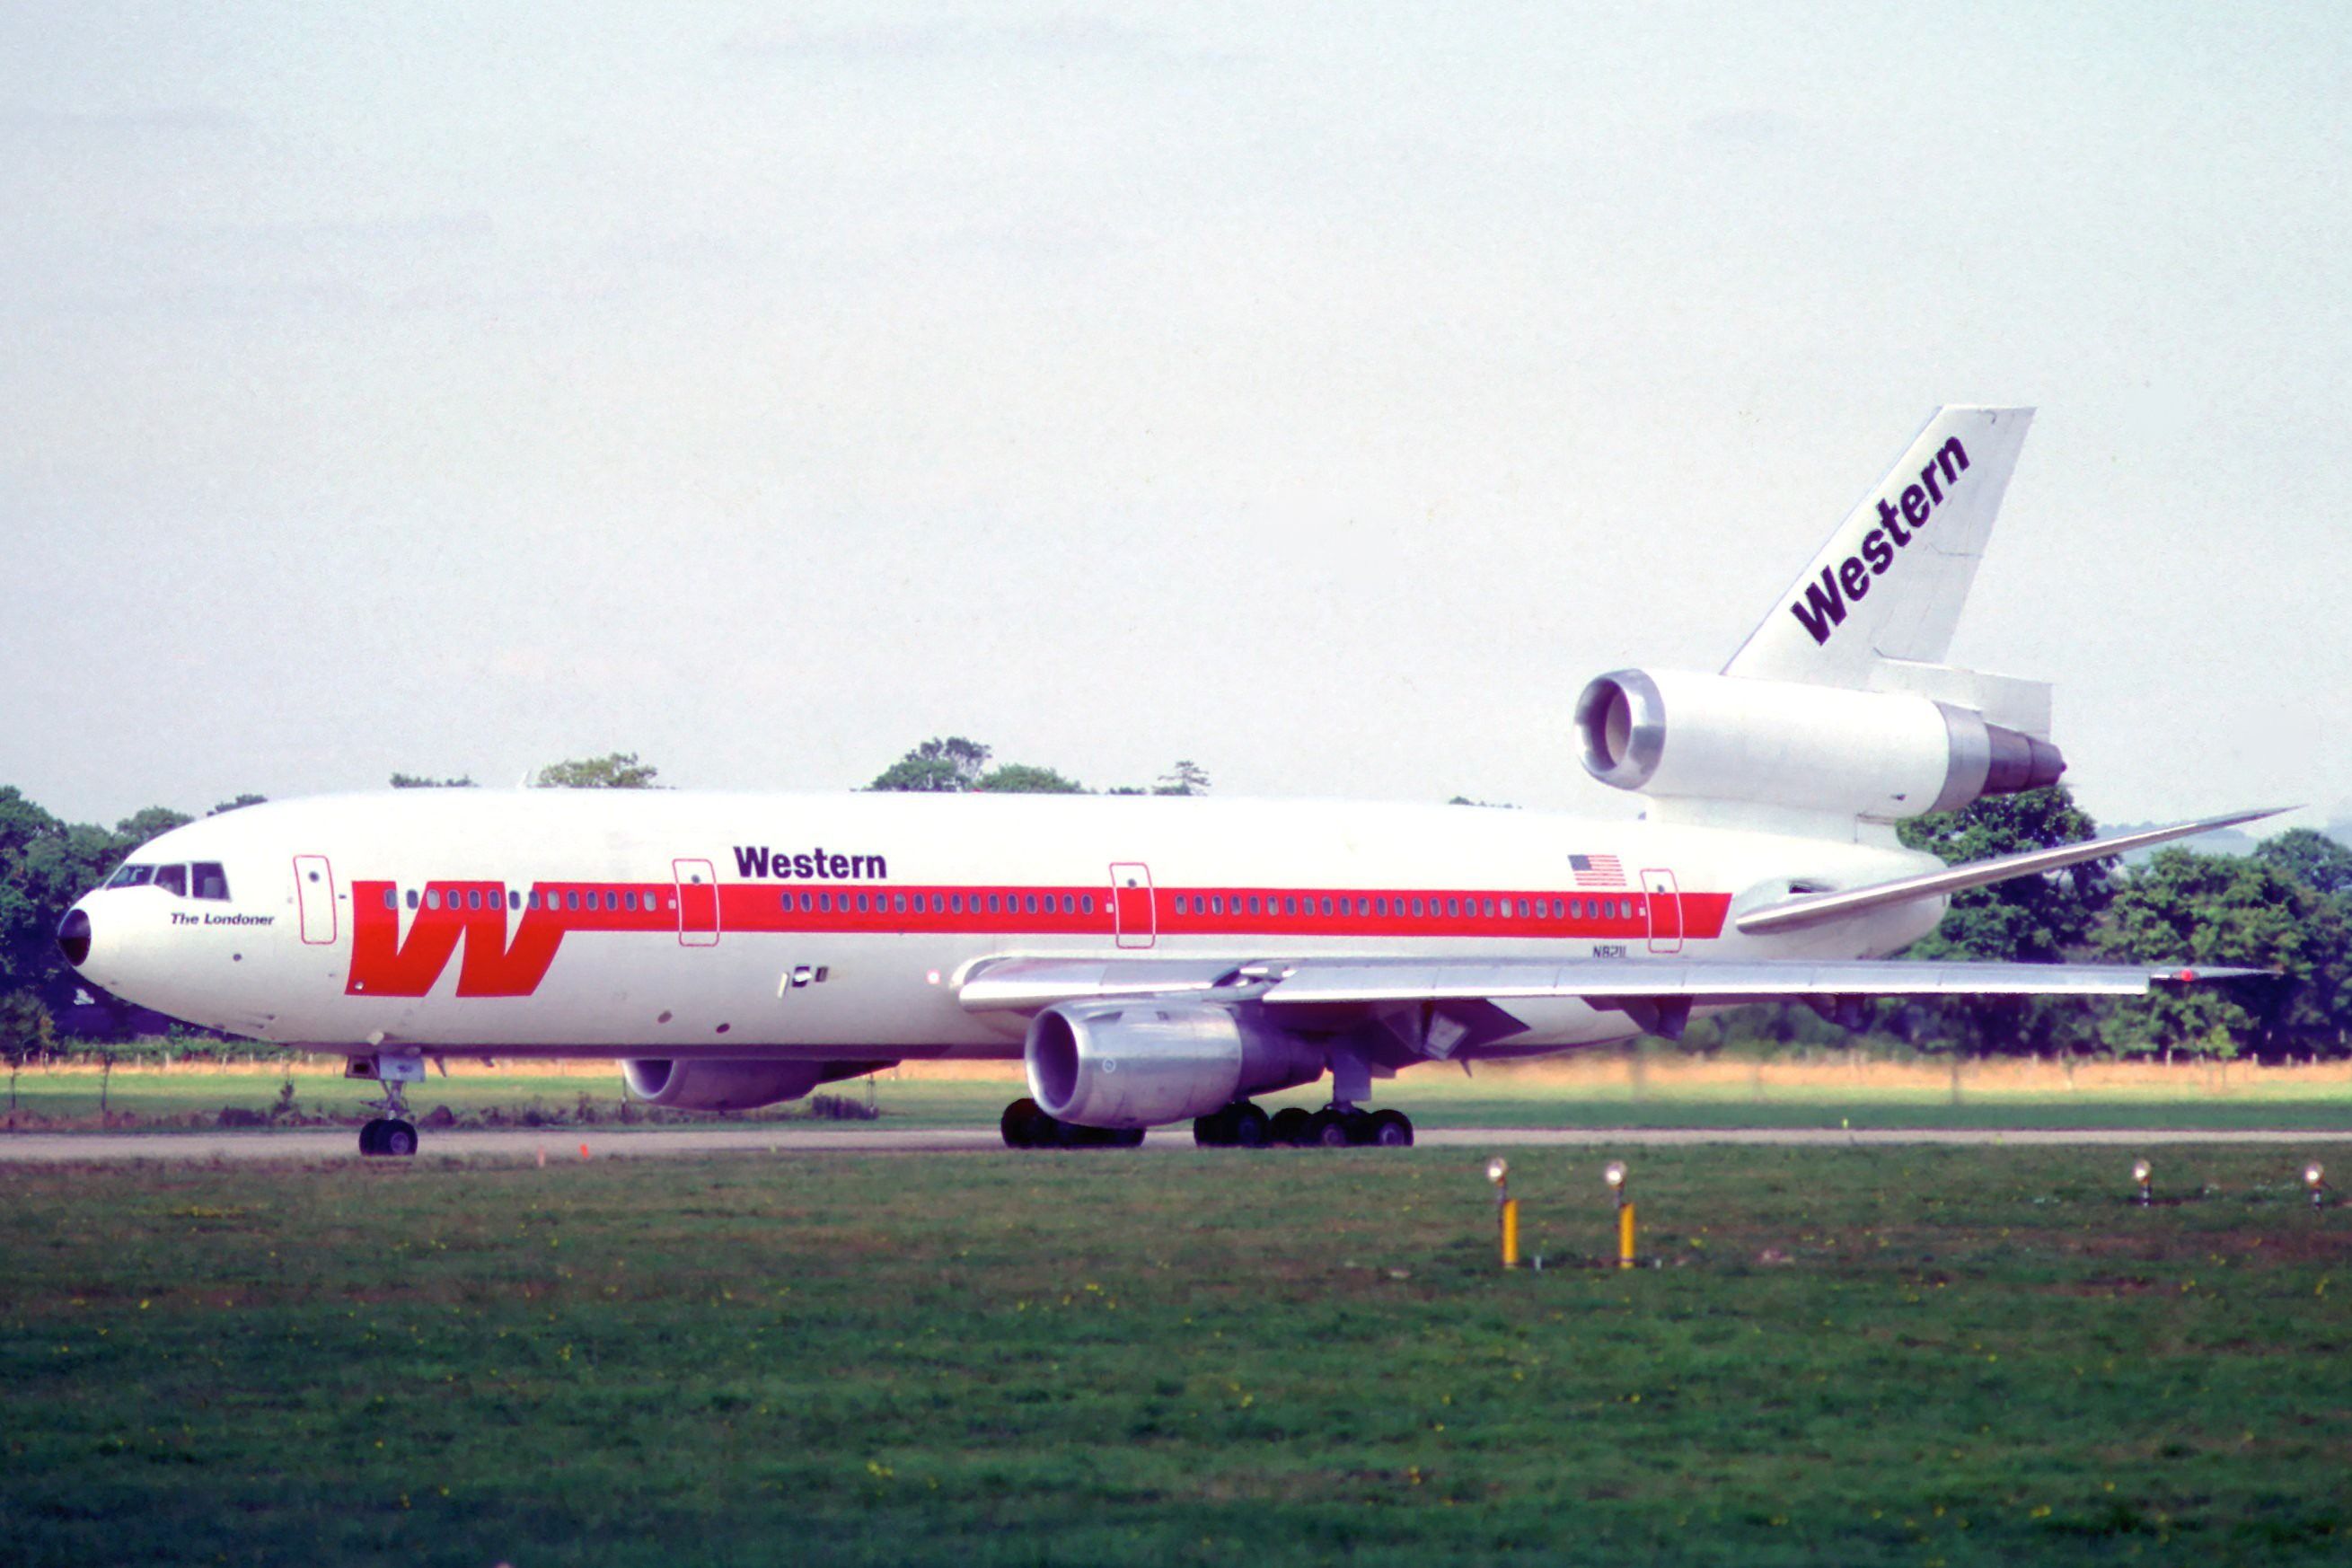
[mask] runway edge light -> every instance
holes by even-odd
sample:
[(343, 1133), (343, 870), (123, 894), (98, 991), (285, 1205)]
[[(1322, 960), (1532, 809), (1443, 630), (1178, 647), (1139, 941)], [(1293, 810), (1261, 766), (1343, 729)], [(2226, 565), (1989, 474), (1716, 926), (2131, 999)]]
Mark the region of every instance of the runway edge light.
[(1636, 1211), (1630, 1196), (1627, 1167), (1622, 1161), (1612, 1160), (1604, 1166), (1603, 1178), (1615, 1201), (1618, 1225), (1618, 1268), (1628, 1269), (1636, 1267)]
[(1508, 1195), (1507, 1179), (1509, 1168), (1507, 1161), (1500, 1156), (1490, 1159), (1486, 1167), (1486, 1179), (1495, 1186), (1496, 1194), (1498, 1234), (1501, 1267), (1507, 1269), (1517, 1267), (1518, 1260), (1518, 1224), (1517, 1203)]

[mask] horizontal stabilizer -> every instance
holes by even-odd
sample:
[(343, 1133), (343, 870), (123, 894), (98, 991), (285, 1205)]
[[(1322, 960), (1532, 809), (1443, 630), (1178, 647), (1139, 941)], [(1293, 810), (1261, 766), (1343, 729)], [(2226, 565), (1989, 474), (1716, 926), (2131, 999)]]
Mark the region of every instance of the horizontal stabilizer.
[(1734, 921), (1742, 934), (1755, 935), (1796, 931), (1896, 905), (2058, 869), (2206, 833), (2278, 814), (2290, 808), (2262, 808), (2033, 851), (2026, 851), (1861, 888), (1806, 895), (1742, 913)]

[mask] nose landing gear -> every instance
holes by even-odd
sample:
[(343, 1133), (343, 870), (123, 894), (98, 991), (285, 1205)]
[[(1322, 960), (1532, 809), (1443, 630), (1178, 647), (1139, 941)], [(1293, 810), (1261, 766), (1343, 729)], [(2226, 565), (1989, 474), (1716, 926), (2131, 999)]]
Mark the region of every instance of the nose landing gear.
[(358, 1142), (362, 1157), (410, 1158), (418, 1151), (418, 1135), (404, 1100), (404, 1084), (423, 1080), (423, 1060), (421, 1052), (403, 1055), (384, 1054), (371, 1058), (354, 1058), (347, 1064), (346, 1078), (376, 1079), (383, 1091), (380, 1099), (366, 1103), (366, 1108), (383, 1113), (362, 1126)]

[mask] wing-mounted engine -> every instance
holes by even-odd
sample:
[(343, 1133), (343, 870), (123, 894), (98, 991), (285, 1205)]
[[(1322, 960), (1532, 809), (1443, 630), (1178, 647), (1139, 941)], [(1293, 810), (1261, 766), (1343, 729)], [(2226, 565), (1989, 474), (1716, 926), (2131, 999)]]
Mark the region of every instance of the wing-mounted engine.
[(1144, 1128), (1213, 1114), (1239, 1098), (1313, 1082), (1326, 1068), (1323, 1051), (1222, 1005), (1143, 1000), (1063, 1003), (1038, 1012), (1028, 1030), (1024, 1057), (1031, 1095), (1044, 1111), (1060, 1121), (1097, 1128)]
[(2066, 766), (2059, 750), (2046, 740), (1990, 721), (1979, 711), (1925, 696), (1724, 676), (1627, 669), (1594, 678), (1578, 698), (1574, 717), (1586, 770), (1604, 784), (1660, 797), (1752, 803), (1889, 819), (1958, 808), (1981, 796), (2019, 792), (2054, 784)]
[(622, 1062), (625, 1081), (631, 1093), (642, 1102), (667, 1109), (704, 1111), (749, 1110), (802, 1098), (822, 1084), (870, 1073), (896, 1064), (886, 1060), (834, 1062), (780, 1060), (682, 1060), (667, 1058), (634, 1058)]

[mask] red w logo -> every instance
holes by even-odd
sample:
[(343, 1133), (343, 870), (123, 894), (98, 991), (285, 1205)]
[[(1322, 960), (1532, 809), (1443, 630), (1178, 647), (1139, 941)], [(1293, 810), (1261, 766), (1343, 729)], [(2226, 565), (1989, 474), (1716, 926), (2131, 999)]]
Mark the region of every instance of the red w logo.
[(428, 994), (460, 945), (465, 949), (455, 994), (460, 997), (524, 996), (534, 993), (551, 966), (563, 935), (561, 914), (551, 909), (524, 910), (509, 942), (506, 886), (498, 882), (431, 882), (403, 942), (394, 883), (357, 880), (352, 884), (353, 944), (346, 994), (421, 997)]

